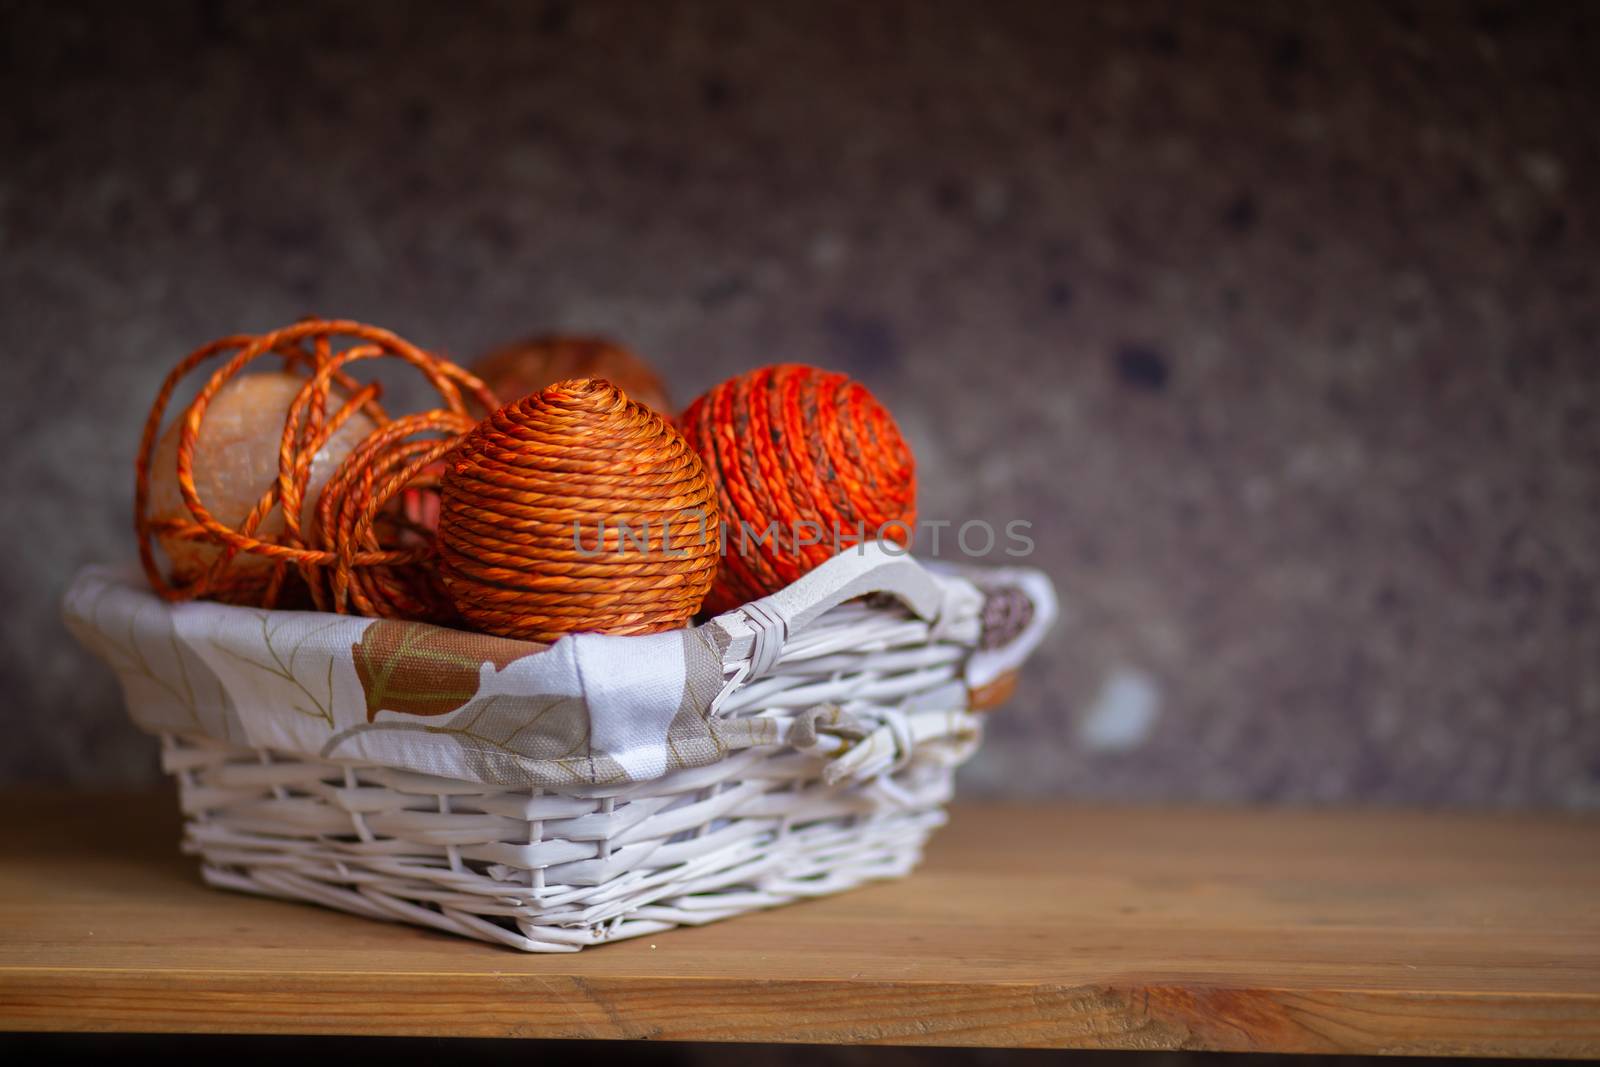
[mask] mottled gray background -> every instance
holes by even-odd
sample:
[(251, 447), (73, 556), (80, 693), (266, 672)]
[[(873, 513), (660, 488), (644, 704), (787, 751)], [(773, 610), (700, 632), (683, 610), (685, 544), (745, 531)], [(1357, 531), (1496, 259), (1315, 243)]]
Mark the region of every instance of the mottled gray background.
[(725, 375), (780, 358), (817, 362), (859, 375), (889, 404), (915, 445), (928, 518), (1033, 521), (1038, 553), (1070, 609), (966, 777), (969, 790), (1109, 799), (1600, 806), (1600, 282), (1600, 4), (733, 3), (693, 4), (0, 4), (0, 289), (6, 482), (1, 651), (8, 699), (0, 778), (106, 783), (154, 778), (153, 746), (124, 723), (109, 674), (70, 643), (55, 614), (62, 583), (84, 562), (130, 558), (131, 457), (142, 416), (166, 367), (203, 340), (318, 313), (368, 319), (460, 356), (539, 327), (609, 331), (665, 369), (683, 401)]

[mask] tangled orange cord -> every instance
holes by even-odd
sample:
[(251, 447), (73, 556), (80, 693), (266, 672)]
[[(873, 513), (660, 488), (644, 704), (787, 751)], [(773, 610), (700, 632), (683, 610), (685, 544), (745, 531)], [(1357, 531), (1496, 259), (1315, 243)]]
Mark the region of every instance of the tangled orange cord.
[[(415, 347), (387, 330), (350, 321), (310, 319), (266, 334), (228, 336), (192, 352), (167, 375), (146, 422), (136, 466), (135, 521), (142, 565), (153, 589), (169, 601), (213, 597), (275, 607), (293, 579), (302, 580), (318, 610), (402, 618), (447, 618), (450, 601), (438, 585), (430, 563), (435, 551), (430, 537), (409, 536), (404, 517), (390, 503), (406, 489), (426, 482), (431, 468), (477, 421), (468, 411), (468, 399), (485, 412), (497, 407), (495, 397), (477, 378), (452, 363)], [(220, 390), (257, 358), (280, 357), (284, 369), (306, 379), (290, 406), (278, 445), (278, 475), (236, 527), (217, 521), (195, 485), (195, 452), (206, 410)], [(149, 516), (151, 460), (166, 409), (179, 383), (199, 365), (226, 353), (230, 358), (214, 372), (181, 416), (175, 478), (189, 517), (154, 519)], [(441, 408), (392, 418), (379, 405), (380, 386), (356, 381), (345, 369), (355, 362), (381, 358), (396, 358), (418, 369), (440, 399)], [(302, 510), (316, 453), (359, 411), (378, 425), (340, 464), (319, 493), (312, 530), (302, 529)], [(217, 557), (192, 581), (169, 582), (157, 564), (152, 537), (218, 545)], [(284, 531), (270, 538), (257, 535), (262, 522), (275, 509), (281, 509)], [(242, 555), (268, 560), (266, 569), (243, 571), (236, 565)], [(330, 398), (339, 405), (328, 413)]]
[(717, 485), (720, 511), (730, 528), (718, 578), (705, 606), (708, 611), (724, 611), (782, 588), (853, 543), (879, 536), (909, 546), (915, 519), (914, 460), (891, 416), (864, 386), (842, 374), (786, 363), (759, 369), (718, 384), (691, 404), (678, 421), (685, 436), (705, 462)]
[(714, 490), (699, 457), (663, 418), (603, 379), (579, 379), (558, 383), (499, 410), (465, 438), (448, 460), (442, 483), (439, 525), (440, 575), (462, 617), (484, 631), (547, 643), (575, 630), (639, 635), (678, 627), (696, 613), (716, 573), (718, 516)]

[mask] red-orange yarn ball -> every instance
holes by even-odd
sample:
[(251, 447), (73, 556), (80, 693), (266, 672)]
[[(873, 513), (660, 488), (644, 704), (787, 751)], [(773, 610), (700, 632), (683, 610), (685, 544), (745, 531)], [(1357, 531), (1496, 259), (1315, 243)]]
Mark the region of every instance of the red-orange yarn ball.
[(782, 588), (850, 545), (878, 537), (909, 547), (915, 520), (915, 462), (892, 417), (864, 386), (845, 375), (802, 365), (785, 364), (765, 367), (718, 384), (691, 404), (680, 419), (680, 429), (711, 471), (727, 531), (718, 578), (704, 607), (722, 612)]
[(716, 572), (718, 515), (715, 492), (702, 461), (674, 426), (603, 379), (580, 379), (557, 383), (500, 409), (465, 436), (448, 458), (441, 486), (438, 538), (440, 578), (463, 619), (488, 633), (550, 643), (567, 633), (647, 634), (680, 627), (698, 611)]

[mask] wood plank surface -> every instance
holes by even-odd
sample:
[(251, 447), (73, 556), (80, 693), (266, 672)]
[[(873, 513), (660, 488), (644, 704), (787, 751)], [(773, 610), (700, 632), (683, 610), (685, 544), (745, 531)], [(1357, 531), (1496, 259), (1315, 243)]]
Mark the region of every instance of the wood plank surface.
[(453, 1035), (1538, 1056), (1600, 1056), (1600, 820), (1571, 817), (989, 807), (960, 807), (914, 877), (818, 901), (568, 955), (538, 956), (300, 905), (226, 893), (201, 886), (192, 860), (178, 856), (176, 806), (170, 795), (102, 796), (8, 793), (0, 836), (0, 1027), (15, 1030)]

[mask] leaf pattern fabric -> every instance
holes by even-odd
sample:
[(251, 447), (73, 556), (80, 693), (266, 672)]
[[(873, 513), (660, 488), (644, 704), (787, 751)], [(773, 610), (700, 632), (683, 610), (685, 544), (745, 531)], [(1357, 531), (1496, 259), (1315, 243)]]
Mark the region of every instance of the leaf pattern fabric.
[(63, 600), (63, 618), (70, 632), (117, 673), (131, 718), (148, 733), (191, 732), (238, 744), (249, 742), (235, 705), (219, 677), (179, 636), (174, 611), (148, 593), (134, 576), (95, 568), (74, 582)]
[(468, 704), (478, 694), (481, 666), (491, 664), (498, 670), (523, 657), (542, 651), (545, 645), (459, 631), (420, 623), (381, 619), (368, 626), (350, 651), (365, 696), (368, 723), (384, 710), (425, 717), (445, 715)]
[[(547, 787), (639, 781), (720, 758), (727, 748), (712, 737), (711, 708), (726, 679), (717, 640), (695, 629), (627, 639), (577, 634), (550, 646), (418, 623), (306, 612), (268, 611), (208, 602), (164, 603), (135, 574), (90, 567), (77, 576), (64, 599), (63, 614), (74, 635), (119, 674), (134, 722), (148, 731), (204, 735), (238, 744), (362, 762), (505, 787)], [(640, 671), (649, 672), (649, 686), (639, 684)]]

